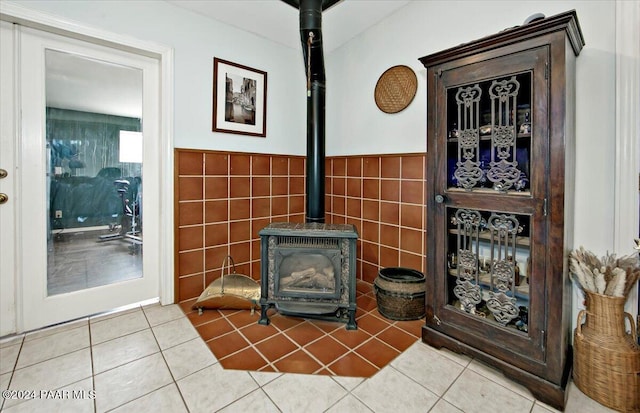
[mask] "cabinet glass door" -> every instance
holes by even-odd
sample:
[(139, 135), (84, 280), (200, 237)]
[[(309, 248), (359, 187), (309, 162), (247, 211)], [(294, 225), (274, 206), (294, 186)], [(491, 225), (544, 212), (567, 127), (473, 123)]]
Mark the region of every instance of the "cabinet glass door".
[[(447, 191), (529, 197), (531, 138), (531, 71), (447, 88)], [(528, 332), (529, 286), (527, 263), (530, 259), (528, 231), (530, 216), (494, 210), (487, 211), (470, 208), (447, 208), (447, 256), (449, 293), (447, 303), (465, 312), (498, 324), (524, 332)]]
[(531, 72), (527, 72), (451, 88), (447, 89), (447, 164), (448, 190), (458, 189), (466, 191), (495, 191), (503, 193), (528, 195), (530, 171), (531, 135)]
[(530, 285), (528, 276), (531, 270), (530, 261), (529, 239), (527, 230), (530, 216), (520, 214), (460, 208), (447, 208), (447, 215), (449, 223), (447, 253), (448, 282), (449, 288), (447, 303), (455, 308), (495, 324), (528, 333), (528, 321)]
[[(470, 331), (481, 339), (507, 347), (515, 352), (528, 354), (533, 358), (543, 358), (541, 342), (544, 338), (544, 260), (536, 260), (535, 256), (545, 232), (544, 216), (546, 187), (545, 162), (548, 143), (545, 110), (536, 110), (536, 103), (547, 95), (544, 77), (544, 49), (505, 56), (488, 62), (465, 65), (443, 72), (438, 83), (439, 101), (446, 104), (437, 111), (443, 121), (438, 124), (439, 148), (438, 157), (440, 166), (435, 192), (436, 205), (434, 222), (440, 242), (437, 248), (441, 256), (437, 262), (438, 272), (442, 271), (437, 318), (464, 336)], [(455, 337), (456, 331), (447, 331)]]

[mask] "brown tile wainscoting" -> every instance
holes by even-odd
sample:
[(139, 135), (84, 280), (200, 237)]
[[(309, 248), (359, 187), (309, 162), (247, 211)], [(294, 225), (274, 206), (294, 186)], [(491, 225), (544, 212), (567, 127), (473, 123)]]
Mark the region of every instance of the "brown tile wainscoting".
[[(230, 254), (235, 262), (237, 272), (248, 275), (257, 280), (260, 276), (260, 240), (257, 232), (269, 223), (279, 221), (304, 222), (305, 192), (305, 158), (300, 156), (175, 149), (175, 246), (176, 302), (182, 302), (197, 298), (207, 285), (221, 275), (223, 258)], [(425, 249), (425, 213), (424, 198), (425, 154), (394, 154), (330, 157), (326, 159), (326, 189), (325, 206), (327, 223), (353, 223), (359, 231), (357, 269), (358, 279), (372, 284), (379, 270), (384, 267), (401, 266), (424, 271)]]

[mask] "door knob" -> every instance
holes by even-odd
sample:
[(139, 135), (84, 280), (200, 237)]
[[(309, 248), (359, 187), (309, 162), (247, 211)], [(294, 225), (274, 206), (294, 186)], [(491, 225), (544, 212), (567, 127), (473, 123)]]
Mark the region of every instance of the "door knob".
[(7, 197), (9, 196), (4, 193), (0, 193), (0, 204), (5, 204), (8, 200), (9, 198)]
[(4, 169), (0, 169), (0, 179), (7, 177), (8, 174), (6, 170)]

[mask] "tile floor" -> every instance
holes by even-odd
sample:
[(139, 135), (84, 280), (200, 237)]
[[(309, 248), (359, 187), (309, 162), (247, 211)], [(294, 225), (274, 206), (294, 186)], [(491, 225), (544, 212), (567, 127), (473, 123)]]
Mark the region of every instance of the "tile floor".
[[(472, 412), (547, 413), (554, 410), (536, 401), (526, 389), (506, 379), (498, 372), (470, 358), (430, 347), (417, 340), (369, 378), (322, 374), (303, 374), (225, 369), (184, 313), (179, 305), (162, 306), (155, 304), (83, 319), (57, 326), (0, 340), (0, 389), (36, 391), (37, 398), (32, 400), (2, 399), (1, 411), (9, 412), (243, 412), (404, 412)], [(566, 412), (610, 412), (611, 411), (590, 400), (570, 383)]]

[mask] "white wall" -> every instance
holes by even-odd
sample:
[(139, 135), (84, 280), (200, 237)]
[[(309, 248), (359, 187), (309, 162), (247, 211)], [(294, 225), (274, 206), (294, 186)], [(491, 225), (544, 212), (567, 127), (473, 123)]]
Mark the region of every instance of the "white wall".
[[(301, 50), (295, 50), (165, 2), (153, 0), (107, 1), (19, 1), (12, 1), (22, 6), (54, 15), (65, 20), (75, 21), (84, 26), (89, 26), (175, 48), (175, 62), (174, 139), (175, 147), (186, 148), (300, 155), (306, 154), (306, 113), (304, 88), (305, 84), (304, 69)], [(213, 65), (214, 56), (267, 72), (267, 139), (211, 132)], [(296, 15), (291, 24), (297, 27), (298, 23)], [(283, 3), (281, 7), (290, 7)]]
[[(541, 12), (548, 16), (575, 9), (587, 44), (577, 60), (577, 168), (575, 225), (575, 242), (599, 253), (613, 250), (613, 215), (615, 140), (615, 2), (611, 1), (416, 1), (401, 9), (379, 24), (333, 52), (327, 59), (327, 155), (426, 152), (426, 71), (417, 58), (488, 35), (522, 23), (531, 14)], [(374, 100), (374, 88), (379, 77), (387, 68), (400, 64), (411, 66), (418, 75), (418, 92), (408, 108), (398, 114), (385, 114), (378, 109)]]

